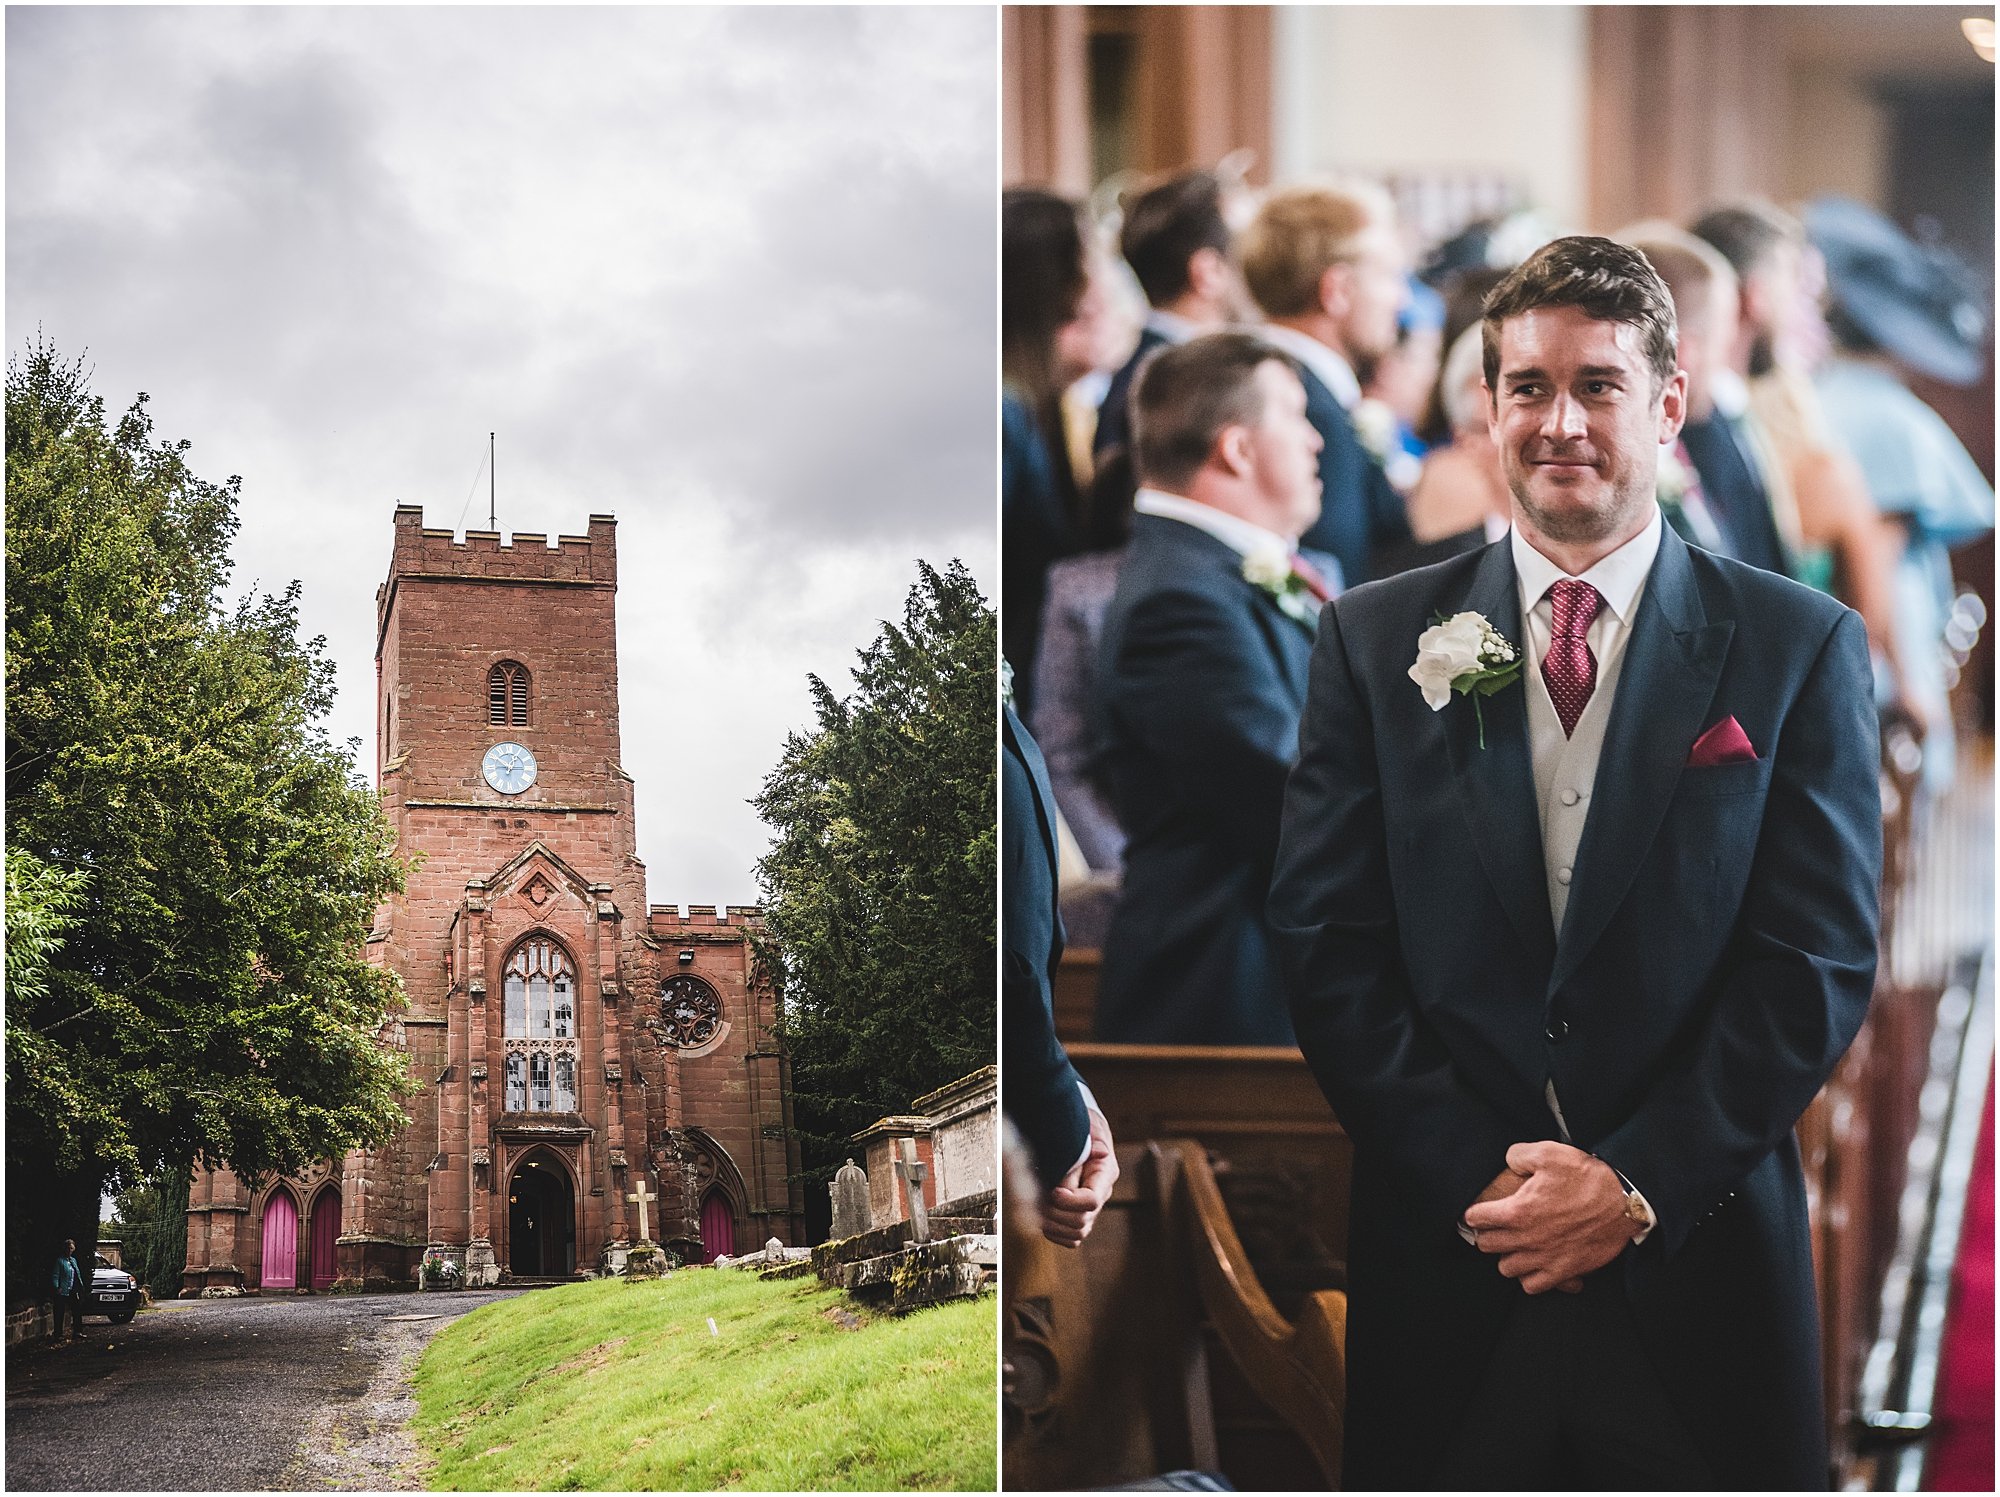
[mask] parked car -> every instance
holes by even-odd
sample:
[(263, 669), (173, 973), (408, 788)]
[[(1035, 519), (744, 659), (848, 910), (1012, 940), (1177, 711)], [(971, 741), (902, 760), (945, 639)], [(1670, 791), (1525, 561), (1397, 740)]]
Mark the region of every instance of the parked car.
[(132, 1275), (114, 1266), (101, 1254), (97, 1257), (84, 1314), (104, 1314), (114, 1323), (128, 1323), (136, 1314), (140, 1304), (139, 1284)]

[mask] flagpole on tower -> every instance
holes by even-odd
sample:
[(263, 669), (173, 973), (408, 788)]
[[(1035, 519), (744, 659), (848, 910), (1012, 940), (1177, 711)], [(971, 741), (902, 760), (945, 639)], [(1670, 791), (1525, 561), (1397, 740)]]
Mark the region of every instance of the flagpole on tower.
[(497, 481), (493, 468), (495, 433), (489, 431), (489, 530), (497, 530)]

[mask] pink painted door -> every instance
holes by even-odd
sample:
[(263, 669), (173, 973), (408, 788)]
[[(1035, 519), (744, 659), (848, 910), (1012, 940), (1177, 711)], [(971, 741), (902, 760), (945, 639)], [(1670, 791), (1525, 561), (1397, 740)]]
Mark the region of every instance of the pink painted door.
[(721, 1255), (734, 1255), (733, 1217), (726, 1199), (718, 1192), (711, 1191), (703, 1200), (700, 1219), (700, 1229), (703, 1247), (703, 1262), (711, 1262)]
[(261, 1286), (267, 1289), (296, 1287), (298, 1210), (296, 1202), (288, 1190), (279, 1187), (267, 1199), (263, 1223), (262, 1264)]
[(337, 1269), (337, 1240), (340, 1224), (340, 1195), (335, 1189), (325, 1189), (314, 1201), (310, 1226), (310, 1282), (313, 1290), (326, 1290), (333, 1284)]

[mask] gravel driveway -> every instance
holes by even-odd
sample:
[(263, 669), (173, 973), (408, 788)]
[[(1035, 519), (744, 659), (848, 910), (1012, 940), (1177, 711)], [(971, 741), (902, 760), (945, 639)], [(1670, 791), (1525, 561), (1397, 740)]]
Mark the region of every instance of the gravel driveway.
[(448, 1320), (518, 1291), (470, 1291), (444, 1294), (282, 1296), (170, 1302), (121, 1327), (88, 1319), (83, 1339), (66, 1347), (20, 1346), (6, 1353), (6, 1487), (11, 1490), (414, 1490), (423, 1485), (416, 1448), (405, 1427), (416, 1406), (407, 1379), (426, 1343)]

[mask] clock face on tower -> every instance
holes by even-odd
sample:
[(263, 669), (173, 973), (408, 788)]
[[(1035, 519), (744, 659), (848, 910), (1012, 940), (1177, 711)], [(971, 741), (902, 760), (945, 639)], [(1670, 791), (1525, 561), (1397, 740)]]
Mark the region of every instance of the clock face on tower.
[(505, 742), (492, 746), (485, 754), (482, 764), (484, 779), (495, 791), (510, 795), (521, 793), (535, 782), (537, 771), (536, 759), (528, 749), (518, 743)]

